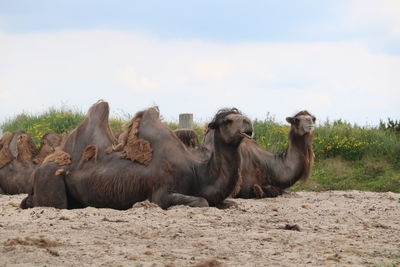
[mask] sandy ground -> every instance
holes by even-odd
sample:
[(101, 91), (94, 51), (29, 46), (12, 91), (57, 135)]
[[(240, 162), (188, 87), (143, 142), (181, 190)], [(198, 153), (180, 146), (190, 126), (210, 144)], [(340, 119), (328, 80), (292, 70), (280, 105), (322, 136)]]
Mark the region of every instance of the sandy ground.
[(131, 209), (124, 211), (90, 208), (75, 210), (59, 210), (52, 208), (36, 208), (22, 211), (18, 206), (24, 195), (8, 196), (0, 194), (0, 266), (400, 266), (400, 194), (350, 191), (335, 191), (322, 193), (306, 192), (292, 193), (273, 199), (251, 200), (234, 200), (239, 206), (223, 210), (212, 208), (191, 208), (183, 206), (177, 206), (167, 210), (163, 210), (148, 202), (138, 203)]

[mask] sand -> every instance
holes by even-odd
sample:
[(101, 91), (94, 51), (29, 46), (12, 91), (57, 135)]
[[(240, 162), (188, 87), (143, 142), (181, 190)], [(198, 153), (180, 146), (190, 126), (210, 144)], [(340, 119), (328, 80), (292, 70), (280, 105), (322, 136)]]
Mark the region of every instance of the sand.
[(306, 192), (290, 193), (274, 199), (249, 200), (235, 199), (237, 207), (221, 210), (214, 208), (194, 208), (178, 206), (163, 210), (149, 202), (138, 203), (132, 208), (125, 211), (91, 208), (72, 210), (59, 210), (52, 208), (38, 208), (22, 210), (18, 206), (24, 195), (0, 195), (0, 266), (378, 266), (400, 266), (400, 194), (351, 191), (333, 191), (329, 192)]

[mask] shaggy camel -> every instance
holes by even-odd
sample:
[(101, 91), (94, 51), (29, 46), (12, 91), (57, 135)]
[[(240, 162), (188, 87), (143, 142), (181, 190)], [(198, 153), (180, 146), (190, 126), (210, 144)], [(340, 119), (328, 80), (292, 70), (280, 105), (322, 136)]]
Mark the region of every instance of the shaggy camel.
[(41, 145), (38, 150), (31, 137), (23, 131), (18, 131), (14, 133), (6, 132), (0, 140), (0, 193), (5, 194), (12, 194), (27, 193), (31, 192), (33, 182), (31, 176), (33, 171), (47, 155), (53, 152), (55, 148), (61, 143), (61, 137), (54, 133), (50, 132), (44, 135), (41, 141)]
[(194, 131), (190, 129), (176, 129), (178, 130), (174, 130), (174, 134), (184, 143), (186, 147), (193, 148), (199, 147), (200, 145), (199, 139), (195, 131)]
[[(239, 198), (252, 198), (275, 197), (284, 193), (284, 189), (288, 188), (297, 182), (301, 178), (306, 179), (310, 174), (314, 159), (314, 155), (312, 148), (313, 131), (315, 126), (315, 117), (306, 111), (298, 112), (294, 117), (285, 118), (291, 125), (291, 129), (289, 133), (289, 145), (285, 152), (278, 154), (274, 154), (265, 150), (253, 140), (249, 139), (245, 139), (240, 145), (241, 163), (241, 178), (238, 183), (238, 188), (234, 190), (233, 196)], [(194, 131), (187, 130), (177, 135), (188, 148), (192, 148), (191, 144), (198, 138)], [(207, 130), (204, 145), (207, 146), (212, 142), (213, 130)]]
[(84, 120), (68, 137), (63, 150), (48, 156), (40, 167), (35, 171), (33, 193), (22, 201), (21, 208), (27, 208), (37, 206), (50, 206), (58, 208), (77, 208), (89, 206), (122, 209), (129, 209), (134, 203), (148, 199), (165, 209), (173, 205), (186, 205), (196, 207), (216, 206), (222, 208), (233, 204), (224, 200), (232, 193), (238, 180), (240, 163), (239, 146), (244, 138), (252, 134), (251, 122), (236, 109), (225, 109), (218, 112), (209, 126), (214, 132), (214, 141), (209, 148), (204, 148), (193, 151), (187, 149), (170, 129), (160, 121), (159, 112), (156, 108), (150, 108), (136, 114), (129, 125), (127, 131), (120, 136), (121, 143), (116, 146), (108, 123), (109, 105), (105, 102), (98, 102), (92, 106)]
[(246, 139), (240, 146), (240, 153), (242, 157), (241, 170), (241, 179), (239, 191), (234, 197), (243, 198), (252, 198), (275, 197), (283, 193), (285, 189), (291, 186), (299, 180), (308, 178), (310, 174), (314, 159), (314, 154), (312, 148), (313, 135), (315, 124), (315, 117), (306, 111), (302, 111), (291, 117), (285, 119), (292, 125), (289, 134), (289, 140), (287, 149), (283, 153), (275, 154), (267, 151), (259, 145), (254, 140)]

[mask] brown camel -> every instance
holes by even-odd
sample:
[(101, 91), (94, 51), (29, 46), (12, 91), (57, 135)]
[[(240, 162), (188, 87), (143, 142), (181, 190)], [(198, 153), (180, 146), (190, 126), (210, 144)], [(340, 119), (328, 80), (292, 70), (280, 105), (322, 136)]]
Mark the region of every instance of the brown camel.
[(148, 199), (165, 209), (173, 205), (187, 205), (195, 207), (217, 206), (222, 208), (231, 205), (224, 200), (231, 194), (239, 178), (239, 166), (240, 162), (239, 145), (244, 138), (252, 133), (251, 121), (236, 109), (224, 109), (219, 111), (209, 125), (214, 131), (214, 141), (210, 149), (205, 148), (194, 151), (188, 150), (169, 128), (159, 120), (159, 111), (154, 107), (135, 114), (125, 134), (119, 137), (121, 143), (116, 146), (108, 124), (109, 105), (105, 102), (99, 102), (92, 106), (84, 120), (68, 137), (63, 150), (50, 155), (34, 173), (34, 185), (32, 194), (22, 201), (21, 208), (27, 208), (37, 206), (50, 206), (58, 208), (76, 208), (89, 206), (122, 209), (129, 209), (134, 203)]
[(184, 143), (186, 147), (193, 148), (199, 147), (200, 145), (200, 143), (197, 135), (196, 132), (190, 129), (176, 129), (178, 130), (174, 130), (175, 135)]
[[(234, 191), (233, 196), (239, 198), (252, 198), (275, 197), (284, 193), (284, 189), (294, 185), (299, 179), (306, 179), (310, 174), (314, 159), (314, 154), (312, 148), (313, 133), (315, 125), (315, 117), (306, 111), (298, 112), (294, 117), (285, 118), (291, 125), (291, 129), (289, 133), (289, 145), (285, 152), (278, 154), (274, 154), (265, 150), (253, 140), (249, 139), (244, 139), (240, 146), (240, 153), (242, 158), (241, 165), (241, 177), (237, 187)], [(193, 147), (188, 145), (198, 137), (194, 131), (188, 130), (178, 136), (187, 147)], [(206, 147), (212, 142), (213, 136), (212, 130), (207, 130), (204, 143)]]
[(240, 198), (252, 198), (275, 197), (282, 194), (286, 188), (291, 186), (301, 179), (306, 179), (309, 177), (314, 160), (314, 154), (312, 148), (313, 135), (315, 124), (315, 117), (306, 111), (302, 111), (293, 116), (285, 119), (292, 125), (289, 134), (289, 141), (287, 149), (283, 153), (275, 154), (267, 151), (253, 140), (248, 139), (244, 140), (240, 146), (240, 153), (242, 157), (241, 170), (241, 178), (240, 187), (235, 197)]
[(31, 175), (33, 171), (47, 155), (53, 152), (55, 148), (61, 143), (61, 137), (54, 133), (50, 132), (44, 135), (41, 141), (41, 145), (38, 150), (31, 137), (23, 131), (21, 130), (14, 133), (6, 132), (0, 140), (0, 193), (5, 194), (9, 194), (30, 193), (32, 188), (33, 181)]

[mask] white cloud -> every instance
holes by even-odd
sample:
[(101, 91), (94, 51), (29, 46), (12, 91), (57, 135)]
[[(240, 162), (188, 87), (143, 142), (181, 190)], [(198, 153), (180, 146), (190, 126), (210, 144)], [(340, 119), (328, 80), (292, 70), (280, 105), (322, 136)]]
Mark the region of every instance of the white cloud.
[(0, 91), (1, 108), (0, 121), (23, 110), (38, 112), (49, 106), (64, 104), (80, 107), (83, 111), (99, 99), (109, 100), (112, 110), (121, 109), (132, 114), (138, 110), (155, 104), (159, 105), (165, 118), (177, 118), (179, 112), (194, 112), (197, 118), (209, 119), (218, 108), (236, 106), (252, 117), (262, 118), (269, 111), (281, 120), (297, 110), (308, 109), (320, 118), (340, 118), (361, 123), (368, 121), (376, 122), (388, 116), (398, 118), (400, 113), (396, 99), (400, 99), (399, 83), (400, 57), (373, 53), (362, 42), (288, 43), (252, 43), (222, 44), (197, 41), (173, 40), (165, 41), (132, 32), (92, 31), (69, 31), (65, 32), (15, 35), (0, 33), (0, 66), (1, 88), (7, 88), (9, 93), (5, 102), (3, 91)]
[(210, 58), (206, 58), (200, 60), (196, 62), (194, 62), (194, 72), (200, 79), (207, 80), (222, 80), (228, 76), (228, 75), (234, 71), (234, 67), (232, 63), (231, 63), (226, 60), (214, 58), (208, 59)]
[(159, 89), (159, 84), (155, 81), (143, 76), (136, 71), (133, 67), (127, 67), (125, 68), (120, 70), (117, 74), (120, 80), (124, 83), (130, 88), (136, 91), (143, 92), (150, 92), (155, 91), (158, 87)]
[(396, 0), (355, 0), (346, 2), (346, 5), (349, 5), (349, 8), (344, 10), (346, 27), (354, 29), (378, 29), (379, 31), (383, 31), (392, 38), (400, 38), (400, 1)]

